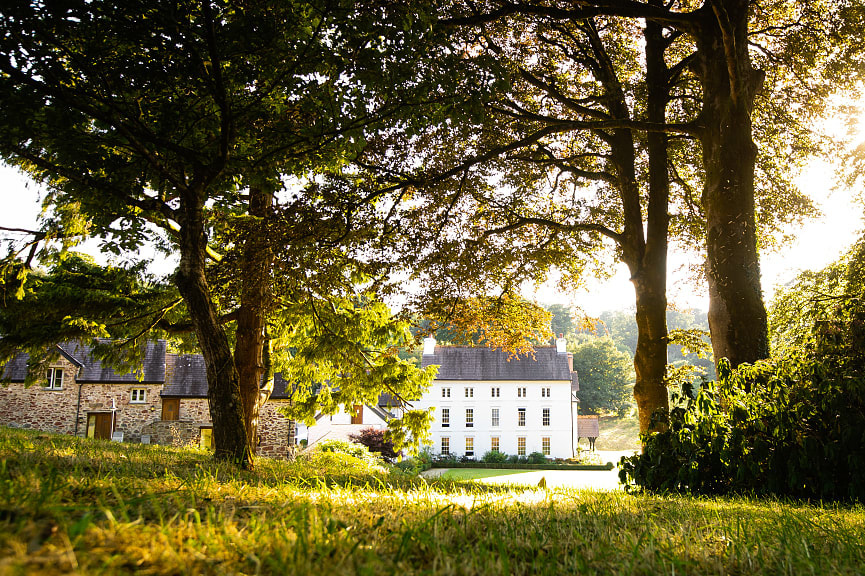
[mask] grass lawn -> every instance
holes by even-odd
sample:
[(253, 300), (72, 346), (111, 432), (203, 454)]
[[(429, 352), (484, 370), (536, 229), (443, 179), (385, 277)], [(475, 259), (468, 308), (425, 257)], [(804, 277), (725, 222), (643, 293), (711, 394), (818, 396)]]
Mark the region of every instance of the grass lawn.
[(439, 478), (446, 480), (471, 480), (517, 474), (523, 474), (530, 470), (512, 469), (476, 469), (467, 468), (463, 469), (450, 469)]
[(620, 492), (524, 489), (467, 482), (429, 481), (381, 470), (338, 457), (294, 464), (260, 459), (254, 473), (211, 461), (206, 453), (162, 447), (110, 443), (0, 428), (0, 574), (355, 574), (834, 574), (861, 574), (865, 565), (865, 511), (862, 507), (793, 503), (743, 498), (708, 499), (630, 495)]

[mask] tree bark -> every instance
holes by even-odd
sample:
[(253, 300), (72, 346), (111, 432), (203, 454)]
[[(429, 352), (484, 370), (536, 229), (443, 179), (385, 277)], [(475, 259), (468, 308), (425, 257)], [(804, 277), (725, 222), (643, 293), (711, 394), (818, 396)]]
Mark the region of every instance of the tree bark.
[(252, 185), (249, 191), (249, 215), (256, 219), (243, 232), (243, 252), (241, 260), (241, 295), (237, 321), (237, 332), (234, 358), (237, 367), (244, 420), (250, 444), (250, 452), (255, 452), (258, 440), (258, 422), (261, 406), (267, 400), (270, 391), (262, 380), (265, 370), (264, 350), (265, 346), (266, 312), (269, 293), (272, 254), (268, 245), (266, 222), (269, 217), (274, 197), (273, 192), (261, 185)]
[(181, 257), (176, 276), (176, 283), (190, 314), (205, 363), (208, 383), (208, 401), (213, 427), (213, 438), (215, 446), (215, 458), (230, 461), (247, 468), (252, 466), (251, 445), (244, 419), (243, 404), (238, 375), (228, 338), (218, 318), (205, 275), (207, 239), (204, 226), (203, 198), (204, 194), (197, 191), (187, 191), (183, 195), (180, 211), (180, 249)]
[[(641, 434), (649, 431), (653, 415), (659, 411), (666, 413), (669, 408), (665, 378), (667, 355), (666, 304), (666, 270), (669, 186), (666, 167), (666, 136), (653, 134), (649, 140), (651, 178), (648, 191), (649, 199), (645, 231), (640, 187), (637, 181), (635, 144), (633, 132), (627, 129), (620, 129), (607, 136), (611, 161), (615, 169), (618, 191), (621, 199), (624, 225), (620, 241), (623, 262), (628, 266), (635, 292), (638, 339), (634, 360), (635, 376), (634, 398), (637, 403)], [(649, 110), (650, 120), (663, 120), (667, 99), (667, 70), (663, 58), (665, 44), (659, 25), (651, 24), (651, 34), (647, 34), (647, 60), (651, 62), (647, 76), (651, 99)], [(603, 64), (598, 69), (609, 98), (609, 112), (613, 118), (630, 120), (630, 108), (614, 69), (609, 61), (599, 35), (592, 38), (597, 60)]]
[(710, 298), (709, 321), (715, 360), (727, 357), (733, 366), (767, 357), (769, 351), (766, 313), (761, 291), (759, 259), (756, 236), (754, 174), (757, 150), (752, 138), (751, 116), (755, 95), (762, 83), (763, 74), (752, 67), (748, 51), (748, 0), (713, 0), (702, 9), (701, 32), (698, 36), (697, 67), (704, 93), (702, 145), (705, 181), (702, 199), (707, 218), (706, 239), (707, 255), (706, 270)]
[[(669, 404), (665, 378), (667, 359), (666, 290), (669, 219), (668, 213), (669, 193), (667, 135), (657, 132), (651, 132), (646, 135), (649, 160), (648, 200), (645, 248), (639, 266), (631, 271), (636, 299), (636, 320), (638, 328), (638, 339), (634, 361), (636, 377), (634, 395), (637, 403), (641, 434), (649, 431), (653, 416), (660, 410), (665, 416), (669, 409)], [(646, 44), (647, 121), (662, 124), (666, 121), (666, 107), (669, 96), (669, 75), (664, 58), (666, 43), (661, 25), (647, 20), (644, 32)]]

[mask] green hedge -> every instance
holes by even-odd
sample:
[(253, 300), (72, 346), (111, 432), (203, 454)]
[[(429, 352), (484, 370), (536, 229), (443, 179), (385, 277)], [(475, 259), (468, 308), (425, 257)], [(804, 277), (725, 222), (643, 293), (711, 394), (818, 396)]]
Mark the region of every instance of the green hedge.
[(615, 466), (610, 462), (601, 465), (595, 464), (562, 464), (550, 463), (546, 464), (510, 463), (487, 463), (475, 461), (473, 462), (434, 462), (432, 467), (451, 468), (497, 469), (541, 470), (568, 470), (572, 471), (583, 470), (595, 471), (610, 470)]

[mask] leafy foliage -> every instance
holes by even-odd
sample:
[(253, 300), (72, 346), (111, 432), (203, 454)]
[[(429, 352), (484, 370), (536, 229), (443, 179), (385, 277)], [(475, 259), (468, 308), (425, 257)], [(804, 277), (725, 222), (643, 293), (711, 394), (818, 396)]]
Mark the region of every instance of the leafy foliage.
[(493, 451), (488, 451), (483, 454), (480, 461), (484, 463), (504, 463), (508, 461), (508, 455), (496, 450), (491, 450)]
[(368, 427), (355, 434), (349, 436), (350, 440), (367, 447), (370, 452), (379, 454), (386, 462), (391, 463), (397, 458), (398, 454), (394, 449), (393, 443), (387, 438), (385, 430)]
[(694, 398), (688, 397), (686, 405), (671, 409), (667, 431), (646, 435), (643, 453), (624, 460), (620, 478), (651, 491), (669, 491), (702, 494), (748, 493), (785, 495), (800, 498), (865, 500), (865, 485), (861, 481), (865, 468), (865, 388), (865, 317), (860, 310), (851, 317), (819, 328), (817, 348), (792, 353), (779, 360), (763, 361), (731, 371), (725, 361), (720, 382), (703, 387)]
[(579, 376), (580, 390), (577, 394), (580, 401), (580, 412), (584, 414), (596, 414), (602, 412), (615, 412), (624, 415), (630, 408), (632, 404), (634, 376), (630, 357), (625, 353), (618, 350), (610, 338), (595, 338), (577, 345), (570, 345), (573, 356), (573, 365)]

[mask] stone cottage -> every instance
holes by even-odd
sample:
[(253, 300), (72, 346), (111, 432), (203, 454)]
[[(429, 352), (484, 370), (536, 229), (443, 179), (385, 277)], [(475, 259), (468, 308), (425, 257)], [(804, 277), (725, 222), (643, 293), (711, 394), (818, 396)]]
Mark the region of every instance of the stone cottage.
[[(25, 388), (28, 354), (19, 354), (4, 367), (2, 373), (4, 384), (0, 386), (0, 425), (41, 430), (84, 437), (163, 444), (212, 446), (212, 426), (206, 397), (207, 383), (203, 357), (197, 354), (180, 355), (168, 352), (164, 341), (146, 343), (142, 367), (136, 372), (124, 374), (117, 373), (92, 356), (90, 346), (75, 342), (57, 345), (44, 377), (38, 379), (36, 384)], [(258, 454), (271, 457), (285, 457), (293, 451), (295, 442), (294, 423), (278, 410), (289, 403), (286, 382), (277, 376), (272, 396), (262, 409), (260, 418)]]

